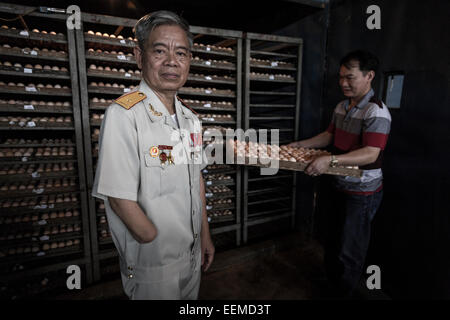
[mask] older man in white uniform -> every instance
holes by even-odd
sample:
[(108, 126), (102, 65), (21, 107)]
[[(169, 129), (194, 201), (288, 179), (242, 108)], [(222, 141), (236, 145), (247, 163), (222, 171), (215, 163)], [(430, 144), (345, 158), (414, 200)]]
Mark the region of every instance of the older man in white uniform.
[(101, 128), (99, 158), (92, 195), (104, 199), (108, 221), (113, 239), (119, 253), (122, 278), (125, 293), (132, 299), (197, 299), (200, 282), (201, 266), (205, 272), (213, 261), (214, 251), (206, 215), (205, 189), (201, 171), (206, 164), (201, 143), (201, 125), (195, 114), (176, 97), (176, 91), (186, 83), (190, 67), (192, 39), (187, 23), (171, 12), (161, 11), (140, 18), (134, 29), (139, 45), (134, 51), (138, 66), (142, 71), (143, 78), (136, 90), (119, 98), (107, 109)]

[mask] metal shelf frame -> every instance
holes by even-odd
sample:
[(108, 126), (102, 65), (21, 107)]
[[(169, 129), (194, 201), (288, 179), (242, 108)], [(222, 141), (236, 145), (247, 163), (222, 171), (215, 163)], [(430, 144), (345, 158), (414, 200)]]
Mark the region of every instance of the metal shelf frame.
[[(243, 85), (244, 89), (243, 104), (243, 115), (244, 131), (254, 126), (257, 130), (259, 121), (263, 120), (266, 128), (268, 121), (279, 123), (280, 133), (293, 133), (292, 140), (280, 138), (283, 143), (299, 140), (299, 126), (302, 65), (303, 39), (299, 38), (253, 33), (246, 33), (244, 37), (243, 72)], [(284, 218), (290, 218), (290, 228), (295, 228), (297, 173), (285, 174), (281, 172), (274, 176), (265, 176), (249, 178), (249, 167), (243, 165), (242, 197), (243, 223), (243, 242), (247, 243), (249, 236), (249, 227), (260, 224), (269, 223)], [(269, 181), (282, 178), (291, 180), (292, 195), (281, 197), (276, 193), (272, 196), (269, 192), (278, 190), (279, 186), (268, 186), (261, 188), (256, 188), (249, 183), (260, 181)], [(271, 210), (266, 213), (256, 214), (249, 214), (249, 207), (260, 204), (276, 202), (281, 200), (291, 201), (291, 209)], [(251, 77), (252, 70), (265, 70), (295, 73), (295, 79), (274, 80)], [(290, 65), (295, 64), (295, 67), (277, 67), (256, 65), (251, 61), (252, 57), (285, 61), (289, 60)], [(263, 108), (269, 112), (276, 112), (282, 110), (294, 110), (294, 113), (287, 116), (264, 116), (255, 114), (254, 108)], [(291, 102), (274, 103), (271, 98), (283, 99), (284, 98), (295, 99), (295, 105)], [(265, 200), (256, 201), (249, 199), (250, 196), (265, 195)], [(266, 86), (264, 90), (251, 86), (255, 83), (262, 83)], [(295, 88), (280, 89), (280, 84), (295, 86)], [(290, 46), (291, 52), (280, 51)], [(257, 102), (253, 101), (254, 97), (258, 98)], [(255, 42), (259, 48), (254, 48)], [(272, 85), (274, 89), (267, 89)], [(268, 217), (264, 214), (272, 214)]]

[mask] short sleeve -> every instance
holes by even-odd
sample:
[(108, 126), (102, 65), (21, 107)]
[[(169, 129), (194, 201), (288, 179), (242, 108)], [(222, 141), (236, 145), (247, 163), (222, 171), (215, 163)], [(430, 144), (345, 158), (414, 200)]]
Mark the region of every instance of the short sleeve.
[(139, 175), (140, 165), (138, 147), (137, 131), (132, 110), (127, 110), (117, 105), (111, 105), (107, 110), (104, 117), (101, 128), (99, 142), (99, 155), (93, 189), (93, 196), (106, 200), (107, 197), (112, 197), (136, 201), (140, 182)]
[(375, 104), (372, 104), (366, 115), (364, 119), (363, 127), (363, 131), (362, 138), (363, 146), (367, 146), (378, 147), (383, 151), (387, 143), (388, 137), (390, 132), (391, 122), (391, 118), (387, 107), (385, 106), (382, 108)]

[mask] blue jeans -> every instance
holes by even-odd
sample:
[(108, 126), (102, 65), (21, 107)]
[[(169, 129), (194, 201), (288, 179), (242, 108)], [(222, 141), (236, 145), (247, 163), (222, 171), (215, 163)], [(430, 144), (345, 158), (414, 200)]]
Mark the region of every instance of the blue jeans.
[(328, 279), (335, 295), (343, 297), (350, 297), (354, 289), (357, 285), (362, 275), (366, 256), (369, 245), (371, 233), (371, 223), (380, 205), (383, 195), (383, 189), (371, 195), (354, 195), (336, 191), (333, 210), (336, 210), (328, 215), (330, 219), (328, 223), (329, 228), (325, 245), (325, 265)]

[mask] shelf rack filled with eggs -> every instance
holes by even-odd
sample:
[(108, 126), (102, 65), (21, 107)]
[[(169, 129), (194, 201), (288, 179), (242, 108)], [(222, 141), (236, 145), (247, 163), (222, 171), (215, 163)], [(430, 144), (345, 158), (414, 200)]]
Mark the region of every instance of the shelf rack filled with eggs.
[[(190, 74), (184, 87), (179, 90), (179, 95), (188, 106), (195, 110), (202, 124), (204, 149), (207, 154), (215, 154), (210, 148), (224, 148), (223, 142), (210, 139), (208, 137), (210, 131), (217, 130), (224, 134), (226, 129), (232, 129), (241, 128), (242, 68), (242, 43), (243, 33), (238, 31), (198, 27), (192, 26), (191, 31), (194, 36), (194, 42), (192, 50), (193, 58), (191, 62)], [(241, 237), (240, 210), (241, 170), (236, 170), (236, 166), (212, 163), (202, 170), (206, 189), (207, 213), (213, 240), (221, 233), (234, 233), (235, 245), (240, 245)]]
[[(194, 35), (193, 58), (191, 65), (191, 73), (185, 86), (188, 91), (180, 91), (180, 95), (187, 104), (196, 111), (202, 124), (204, 149), (207, 154), (215, 155), (214, 149), (222, 148), (224, 154), (223, 163), (225, 163), (225, 151), (223, 139), (218, 141), (210, 138), (210, 134), (219, 131), (224, 134), (227, 129), (237, 129), (242, 127), (241, 103), (242, 95), (242, 32), (227, 30), (205, 30), (194, 27), (192, 31)], [(231, 165), (212, 163), (203, 170), (203, 174), (206, 190), (206, 208), (212, 236), (214, 241), (233, 232), (235, 245), (241, 245), (241, 171), (236, 169), (236, 165)]]
[[(0, 286), (10, 292), (20, 288), (19, 282), (38, 275), (57, 274), (71, 264), (77, 264), (84, 270), (87, 283), (92, 282), (92, 271), (90, 267), (90, 249), (88, 215), (85, 185), (84, 162), (75, 37), (74, 31), (67, 28), (66, 14), (43, 15), (31, 7), (2, 3), (0, 11), (4, 17), (11, 17), (0, 26), (0, 267), (1, 271)], [(22, 19), (13, 19), (22, 14)], [(49, 279), (53, 284), (58, 279)]]
[[(299, 139), (300, 96), (302, 55), (302, 39), (281, 36), (247, 33), (244, 45), (244, 72), (243, 117), (244, 129), (267, 130), (267, 139), (266, 143), (283, 145)], [(292, 171), (279, 170), (275, 175), (261, 175), (260, 168), (249, 166), (243, 166), (243, 241), (247, 242), (250, 237), (259, 236), (256, 226), (263, 224), (270, 225), (273, 221), (294, 227), (294, 222), (296, 202), (296, 188), (297, 174)], [(265, 139), (260, 134), (258, 138)]]

